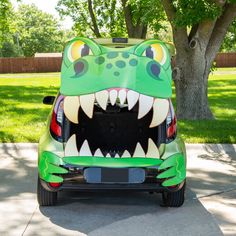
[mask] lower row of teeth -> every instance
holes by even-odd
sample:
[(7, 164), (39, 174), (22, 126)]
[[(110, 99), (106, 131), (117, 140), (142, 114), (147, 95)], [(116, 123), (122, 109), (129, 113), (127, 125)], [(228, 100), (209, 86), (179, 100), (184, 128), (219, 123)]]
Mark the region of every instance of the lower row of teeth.
[[(65, 148), (65, 156), (88, 156), (103, 157), (102, 151), (98, 148), (95, 152), (93, 156), (89, 145), (89, 144), (87, 140), (85, 140), (81, 147), (79, 151), (77, 150), (76, 141), (76, 136), (74, 133), (67, 142)], [(149, 138), (148, 141), (148, 148), (147, 153), (145, 153), (140, 143), (137, 143), (135, 150), (133, 155), (131, 156), (129, 152), (125, 150), (121, 157), (119, 154), (115, 154), (114, 158), (128, 158), (132, 157), (145, 158), (143, 157), (152, 158), (158, 158), (160, 157), (158, 148), (151, 138)], [(111, 157), (109, 153), (104, 157), (106, 157)]]
[(93, 116), (94, 104), (96, 103), (104, 110), (106, 110), (108, 102), (109, 103), (114, 106), (118, 100), (121, 106), (127, 104), (130, 111), (137, 103), (139, 100), (138, 117), (136, 118), (140, 119), (144, 117), (153, 108), (153, 115), (152, 120), (149, 127), (151, 128), (159, 125), (166, 119), (169, 109), (169, 103), (168, 99), (155, 98), (146, 95), (140, 94), (132, 90), (128, 90), (124, 89), (118, 91), (114, 89), (106, 90), (100, 91), (94, 94), (83, 95), (79, 96), (69, 96), (65, 97), (64, 102), (64, 112), (67, 118), (72, 122), (76, 124), (80, 123), (79, 122), (78, 117), (79, 108), (81, 107), (86, 115), (90, 118), (94, 117)]

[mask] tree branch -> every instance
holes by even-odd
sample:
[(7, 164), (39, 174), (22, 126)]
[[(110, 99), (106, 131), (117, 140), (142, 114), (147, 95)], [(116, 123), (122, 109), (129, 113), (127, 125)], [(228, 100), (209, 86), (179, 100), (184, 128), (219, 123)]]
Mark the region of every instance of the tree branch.
[(94, 13), (92, 4), (92, 0), (88, 0), (88, 8), (89, 12), (92, 22), (94, 30), (95, 35), (97, 36), (95, 37), (99, 37), (97, 38), (101, 37), (101, 35), (99, 31), (98, 24), (97, 26), (97, 21)]
[(178, 50), (184, 51), (187, 50), (188, 46), (188, 41), (187, 28), (185, 27), (177, 27), (174, 22), (174, 20), (176, 16), (176, 10), (174, 6), (173, 5), (173, 1), (169, 0), (161, 0), (161, 2), (163, 6), (166, 13), (168, 19), (171, 24), (173, 33), (173, 37), (174, 43), (178, 54)]
[(206, 55), (207, 59), (208, 57), (210, 62), (212, 62), (214, 59), (216, 54), (219, 50), (223, 40), (227, 32), (228, 28), (233, 21), (236, 17), (236, 3), (228, 3), (230, 4), (225, 4), (224, 10), (222, 14), (217, 20), (215, 24), (215, 26), (211, 35), (211, 37), (207, 46)]
[(173, 5), (171, 0), (161, 0), (161, 2), (163, 6), (166, 13), (168, 19), (171, 24), (172, 26), (173, 24), (173, 22), (176, 14), (176, 10)]
[(74, 7), (75, 5), (75, 7), (78, 11), (79, 13), (80, 12), (80, 16), (81, 15), (84, 21), (92, 31), (95, 35), (95, 31), (91, 24), (89, 23), (84, 13), (82, 11), (81, 13), (80, 10), (81, 11), (80, 6), (75, 4)]
[(214, 3), (221, 7), (223, 7), (225, 5), (226, 1), (227, 0), (213, 0)]
[(211, 37), (216, 21), (217, 20), (205, 20), (199, 24), (198, 31), (196, 32), (196, 36), (200, 44), (201, 44), (200, 47), (206, 49), (207, 46)]
[(125, 20), (128, 33), (129, 37), (133, 37), (133, 29), (134, 27), (132, 21), (132, 14), (131, 7), (128, 3), (127, 5), (127, 0), (122, 0), (122, 5), (124, 12)]
[(200, 24), (195, 24), (197, 25), (193, 25), (190, 32), (188, 36), (188, 41), (190, 42), (195, 36), (197, 32), (199, 25)]

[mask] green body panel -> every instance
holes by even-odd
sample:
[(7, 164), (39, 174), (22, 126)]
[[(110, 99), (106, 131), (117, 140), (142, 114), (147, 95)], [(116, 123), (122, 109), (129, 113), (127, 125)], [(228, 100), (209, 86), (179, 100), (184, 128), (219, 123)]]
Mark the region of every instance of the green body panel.
[[(110, 48), (99, 45), (94, 41), (90, 39), (80, 38), (76, 38), (69, 42), (65, 49), (62, 67), (60, 92), (64, 95), (69, 96), (76, 96), (93, 93), (106, 89), (113, 88), (123, 88), (130, 89), (145, 95), (162, 98), (170, 98), (172, 93), (171, 84), (171, 73), (170, 58), (168, 48), (164, 43), (158, 40), (147, 40), (137, 45), (125, 48)], [(92, 55), (83, 56), (73, 62), (70, 58), (70, 55), (73, 54), (73, 46), (77, 41), (84, 42), (91, 49)], [(158, 45), (158, 49), (163, 53), (163, 59), (161, 64), (155, 60), (143, 55), (143, 54), (148, 47), (153, 44)], [(82, 66), (81, 72), (76, 74), (75, 67), (79, 65)], [(155, 67), (159, 71), (157, 74), (153, 74), (151, 67)]]
[[(181, 139), (177, 138), (177, 140), (165, 146), (168, 151), (169, 147), (167, 146), (171, 146), (172, 150), (172, 154), (165, 159), (151, 158), (117, 158), (95, 157), (74, 156), (66, 157), (61, 157), (57, 156), (54, 152), (46, 151), (42, 152), (39, 158), (39, 172), (40, 178), (48, 182), (63, 182), (63, 178), (53, 174), (63, 174), (68, 172), (66, 168), (58, 167), (68, 164), (81, 167), (98, 167), (121, 168), (157, 168), (160, 170), (164, 170), (156, 177), (162, 179), (166, 180), (161, 184), (166, 187), (176, 185), (184, 181), (186, 177), (186, 157), (184, 152), (179, 153), (179, 145), (184, 145)], [(177, 147), (174, 151), (173, 146)], [(174, 142), (177, 145), (173, 145)]]
[[(151, 96), (155, 98), (170, 98), (172, 93), (171, 82), (171, 69), (170, 50), (173, 54), (173, 49), (172, 45), (154, 39), (142, 41), (138, 40), (138, 44), (122, 48), (108, 47), (97, 43), (92, 39), (77, 37), (68, 42), (65, 48), (62, 65), (60, 93), (65, 96), (79, 96), (98, 92), (102, 90), (114, 88), (123, 88), (132, 90), (145, 95)], [(67, 164), (83, 167), (135, 168), (158, 168), (161, 172), (156, 177), (163, 180), (162, 185), (166, 187), (176, 185), (184, 181), (186, 174), (186, 153), (183, 141), (178, 137), (169, 144), (161, 144), (159, 148), (160, 158), (115, 158), (76, 156), (64, 156), (64, 144), (55, 140), (50, 134), (49, 127), (51, 116), (49, 116), (47, 126), (39, 142), (39, 151), (38, 168), (40, 178), (47, 182), (63, 182), (61, 175), (68, 173), (67, 169), (63, 167)], [(147, 56), (147, 51), (151, 48), (154, 57)], [(85, 56), (81, 51), (86, 50)]]
[(171, 156), (164, 160), (162, 164), (159, 166), (159, 170), (164, 170), (164, 172), (163, 172), (157, 176), (157, 178), (162, 179), (167, 179), (161, 184), (164, 186), (170, 186), (178, 184), (182, 182), (186, 177), (186, 160), (185, 156), (181, 153), (178, 153)]
[(68, 164), (77, 165), (87, 167), (105, 167), (120, 168), (141, 167), (149, 167), (158, 166), (162, 163), (162, 159), (148, 158), (109, 158), (109, 160), (105, 157), (83, 157), (79, 156), (81, 157), (67, 157), (63, 158), (63, 161)]
[(58, 166), (62, 164), (62, 162), (61, 158), (54, 154), (55, 153), (45, 151), (45, 152), (42, 153), (39, 162), (39, 174), (40, 178), (48, 182), (63, 182), (63, 178), (58, 176), (52, 174), (65, 174), (69, 172), (64, 168)]

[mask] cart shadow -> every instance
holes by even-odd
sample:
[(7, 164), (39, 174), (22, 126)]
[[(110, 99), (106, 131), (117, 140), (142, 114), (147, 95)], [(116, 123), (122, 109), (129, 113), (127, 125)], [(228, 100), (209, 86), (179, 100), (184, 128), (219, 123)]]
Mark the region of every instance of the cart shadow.
[[(156, 232), (160, 235), (173, 235), (179, 232), (182, 235), (189, 235), (188, 232), (192, 232), (191, 236), (199, 234), (199, 226), (211, 229), (214, 229), (214, 235), (222, 235), (219, 226), (215, 223), (214, 219), (197, 199), (194, 200), (195, 194), (187, 187), (186, 200), (183, 206), (179, 208), (165, 208), (160, 206), (162, 201), (161, 194), (152, 194), (137, 192), (122, 192), (118, 191), (114, 192), (99, 192), (95, 193), (77, 192), (65, 192), (60, 194), (59, 199), (59, 204), (55, 207), (40, 207), (40, 212), (44, 215), (49, 218), (51, 222), (66, 229), (75, 231), (89, 235), (157, 235)], [(185, 230), (180, 226), (187, 223)], [(193, 226), (189, 225), (191, 221)], [(166, 230), (168, 227), (168, 233)]]

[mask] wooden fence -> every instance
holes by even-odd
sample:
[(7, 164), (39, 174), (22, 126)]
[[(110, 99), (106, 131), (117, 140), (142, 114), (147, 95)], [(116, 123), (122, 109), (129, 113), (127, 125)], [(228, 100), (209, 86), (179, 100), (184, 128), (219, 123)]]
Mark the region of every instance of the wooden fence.
[[(59, 72), (61, 69), (61, 64), (62, 58), (60, 57), (40, 57), (36, 58), (0, 58), (0, 73), (26, 73), (31, 72), (29, 73), (48, 72)], [(219, 67), (236, 67), (236, 53), (219, 53), (216, 57), (215, 62), (216, 60), (216, 66)]]
[(61, 69), (61, 64), (62, 58), (60, 57), (39, 57), (35, 58), (0, 58), (0, 73), (26, 73), (31, 72), (29, 73), (48, 72), (59, 72)]
[(218, 53), (215, 59), (216, 65), (216, 67), (221, 67), (219, 68), (228, 67), (236, 67), (236, 53)]

